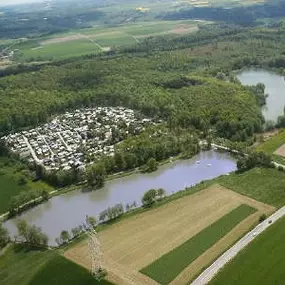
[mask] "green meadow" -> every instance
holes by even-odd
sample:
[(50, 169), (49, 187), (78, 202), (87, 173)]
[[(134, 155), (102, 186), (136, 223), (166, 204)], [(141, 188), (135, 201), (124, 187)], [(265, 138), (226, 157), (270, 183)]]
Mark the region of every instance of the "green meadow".
[[(18, 195), (20, 192), (33, 190), (34, 191), (40, 191), (44, 189), (50, 191), (54, 189), (42, 181), (38, 181), (34, 182), (26, 176), (26, 169), (20, 164), (16, 164), (12, 162), (7, 158), (0, 157), (0, 193), (1, 197), (0, 202), (0, 214), (8, 211), (9, 205), (12, 197)], [(25, 177), (26, 183), (20, 183), (20, 178)]]
[(95, 280), (87, 270), (66, 259), (55, 250), (43, 251), (27, 251), (20, 246), (10, 246), (3, 256), (0, 256), (0, 281), (1, 285), (88, 285), (110, 285), (112, 284), (104, 280), (100, 282)]
[(285, 278), (285, 260), (284, 256), (285, 248), (285, 218), (282, 218), (265, 231), (264, 233), (259, 236), (233, 259), (229, 264), (225, 266), (209, 284), (210, 285), (222, 285), (226, 284), (237, 285), (245, 285), (250, 284), (267, 285), (271, 284), (278, 285), (283, 285)]
[(241, 174), (233, 174), (216, 179), (220, 184), (227, 188), (254, 199), (273, 206), (278, 207), (282, 207), (285, 203), (285, 173), (274, 169), (270, 169), (256, 168)]
[[(189, 33), (194, 32), (198, 29), (196, 21), (155, 21), (151, 22), (143, 22), (131, 24), (118, 25), (113, 27), (95, 26), (92, 28), (70, 31), (66, 33), (62, 33), (39, 38), (23, 42), (16, 45), (15, 48), (18, 49), (18, 57), (25, 60), (32, 60), (36, 61), (43, 60), (63, 59), (90, 54), (97, 54), (111, 47), (121, 47), (134, 45), (146, 38), (152, 36), (156, 36), (168, 34), (173, 35), (181, 33)], [(199, 22), (199, 24), (205, 24), (208, 22)]]

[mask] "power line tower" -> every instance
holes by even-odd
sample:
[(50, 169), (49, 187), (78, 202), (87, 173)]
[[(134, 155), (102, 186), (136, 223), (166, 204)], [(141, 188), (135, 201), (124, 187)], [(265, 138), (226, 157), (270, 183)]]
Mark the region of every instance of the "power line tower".
[(97, 232), (95, 230), (91, 230), (88, 232), (89, 240), (88, 238), (88, 243), (89, 251), (91, 259), (91, 273), (95, 278), (99, 280), (106, 276), (107, 272), (104, 268), (103, 261), (103, 254), (102, 254), (100, 242), (98, 238)]

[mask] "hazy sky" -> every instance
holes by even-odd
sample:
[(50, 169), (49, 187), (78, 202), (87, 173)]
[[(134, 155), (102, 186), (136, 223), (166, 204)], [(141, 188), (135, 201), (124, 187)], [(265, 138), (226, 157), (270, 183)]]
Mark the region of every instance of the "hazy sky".
[(2, 6), (16, 4), (30, 3), (35, 2), (42, 2), (45, 0), (0, 0), (0, 6)]

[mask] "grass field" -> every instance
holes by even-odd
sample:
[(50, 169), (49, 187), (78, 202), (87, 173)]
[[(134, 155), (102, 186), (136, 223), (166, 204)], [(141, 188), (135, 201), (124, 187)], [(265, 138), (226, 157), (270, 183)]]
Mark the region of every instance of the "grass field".
[(210, 283), (210, 285), (222, 285), (226, 284), (237, 285), (252, 284), (267, 285), (271, 284), (278, 285), (283, 285), (285, 278), (285, 260), (284, 256), (285, 248), (285, 218), (282, 218), (254, 240), (248, 247), (238, 254), (236, 258), (227, 265), (220, 272)]
[(196, 235), (188, 240), (183, 244), (164, 255), (153, 263), (142, 269), (141, 272), (155, 280), (161, 284), (168, 284), (192, 262), (230, 231), (238, 224), (247, 217), (256, 211), (255, 209), (247, 205), (241, 205), (227, 214), (211, 225), (204, 229)]
[(266, 153), (271, 155), (272, 154), (280, 147), (285, 143), (285, 130), (282, 130), (276, 135), (266, 141), (257, 147), (256, 151), (262, 151)]
[(93, 279), (93, 278), (87, 271), (87, 270), (75, 264), (61, 256), (57, 251), (46, 251), (42, 252), (38, 251), (26, 251), (17, 245), (9, 248), (3, 256), (0, 256), (0, 281), (1, 285), (69, 285), (82, 285), (86, 284), (95, 285), (100, 284), (105, 285), (109, 285), (110, 283), (106, 281), (99, 282)]
[(29, 283), (29, 285), (100, 285), (98, 284), (107, 285), (111, 285), (111, 283), (107, 281), (103, 280), (99, 282), (99, 281), (95, 280), (91, 275), (86, 269), (81, 267), (60, 255), (56, 255), (40, 269), (37, 273)]
[(28, 59), (35, 58), (33, 59), (42, 58), (48, 60), (55, 58), (62, 59), (70, 57), (79, 56), (87, 54), (97, 53), (101, 51), (98, 46), (91, 42), (86, 39), (80, 39), (76, 41), (65, 42), (58, 44), (53, 44), (29, 48), (23, 50), (24, 58)]
[(4, 256), (0, 256), (0, 275), (1, 285), (28, 285), (31, 280), (35, 274), (39, 271), (42, 266), (48, 262), (55, 256), (55, 252), (27, 252), (19, 247), (10, 247)]
[[(105, 229), (98, 234), (101, 241), (105, 261), (108, 272), (108, 279), (114, 283), (119, 284), (158, 284), (153, 280), (139, 271), (155, 261), (165, 254), (176, 248), (199, 233), (242, 204), (246, 204), (258, 210), (257, 212), (251, 215), (213, 246), (193, 262), (174, 280), (179, 284), (187, 283), (191, 277), (192, 278), (201, 271), (203, 267), (219, 255), (231, 244), (244, 234), (252, 225), (256, 223), (261, 213), (271, 214), (274, 208), (241, 195), (217, 185), (212, 185), (211, 187), (145, 212), (127, 218)], [(83, 266), (88, 267), (90, 263), (87, 241), (85, 240), (68, 249), (65, 253), (66, 257)]]
[[(97, 26), (92, 28), (76, 30), (51, 36), (44, 37), (24, 42), (13, 47), (20, 50), (21, 57), (26, 60), (42, 60), (61, 59), (88, 54), (101, 52), (111, 47), (126, 46), (134, 45), (147, 37), (169, 34), (175, 35), (184, 34), (188, 34), (197, 30), (197, 22), (193, 21), (158, 21), (154, 22), (145, 22), (121, 25), (114, 27)], [(205, 24), (208, 22), (199, 22), (199, 24)]]
[(285, 173), (272, 169), (256, 168), (242, 174), (234, 174), (220, 178), (217, 181), (225, 187), (233, 190), (241, 194), (246, 195), (256, 200), (278, 207), (285, 205)]
[(22, 191), (27, 191), (31, 190), (40, 191), (46, 189), (49, 191), (53, 190), (53, 188), (42, 181), (32, 182), (31, 179), (27, 179), (27, 183), (21, 186), (18, 182), (19, 178), (24, 176), (23, 171), (20, 166), (12, 163), (8, 161), (10, 159), (6, 158), (0, 157), (0, 193), (1, 197), (0, 202), (0, 214), (7, 212), (12, 197), (18, 195)]

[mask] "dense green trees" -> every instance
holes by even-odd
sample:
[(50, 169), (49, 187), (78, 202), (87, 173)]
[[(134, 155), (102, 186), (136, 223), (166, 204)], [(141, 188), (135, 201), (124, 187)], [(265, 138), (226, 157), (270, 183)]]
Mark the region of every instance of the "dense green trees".
[(145, 170), (147, 172), (151, 172), (156, 171), (158, 167), (157, 164), (157, 163), (155, 158), (151, 158), (147, 161), (147, 165), (145, 166), (147, 166)]
[[(219, 122), (230, 121), (237, 124), (249, 125), (249, 128), (257, 128), (261, 123), (261, 116), (259, 108), (252, 98), (251, 91), (237, 84), (217, 80), (202, 76), (189, 76), (189, 73), (210, 74), (216, 76), (226, 65), (227, 70), (222, 70), (226, 75), (231, 68), (236, 67), (239, 60), (244, 58), (250, 49), (249, 36), (246, 31), (234, 28), (217, 29), (213, 27), (206, 31), (202, 30), (196, 35), (189, 36), (190, 41), (194, 49), (209, 37), (210, 46), (205, 46), (209, 54), (197, 54), (198, 50), (188, 51), (182, 50), (162, 52), (144, 55), (136, 53), (129, 56), (126, 52), (120, 55), (111, 55), (103, 57), (82, 59), (75, 61), (52, 64), (42, 67), (37, 72), (26, 72), (13, 76), (7, 76), (0, 79), (0, 132), (4, 133), (9, 131), (28, 126), (32, 126), (45, 121), (53, 114), (62, 112), (67, 109), (96, 105), (125, 105), (131, 108), (137, 109), (150, 116), (162, 118), (169, 122), (171, 127), (178, 126), (195, 127), (201, 129), (214, 126)], [(223, 41), (226, 37), (231, 43), (226, 49), (222, 46), (212, 46), (213, 39)], [(172, 44), (179, 47), (180, 38), (166, 43), (166, 47)], [(188, 47), (187, 36), (180, 40)], [(259, 50), (268, 51), (265, 47), (259, 46)], [(155, 46), (161, 47), (160, 42), (154, 42)], [(239, 42), (238, 47), (232, 46), (235, 42)], [(221, 54), (229, 59), (224, 60)], [(240, 38), (246, 39), (241, 43)]]
[(262, 152), (253, 152), (249, 154), (249, 155), (241, 157), (238, 159), (237, 164), (238, 173), (241, 173), (251, 169), (255, 167), (263, 167), (267, 168), (272, 167), (272, 161), (270, 156)]
[(3, 227), (2, 223), (0, 223), (0, 249), (4, 247), (9, 241), (10, 240), (7, 229)]
[(165, 190), (161, 188), (159, 189), (151, 189), (145, 192), (142, 198), (142, 203), (144, 207), (151, 207), (158, 199), (162, 199), (165, 195)]
[[(62, 4), (58, 6), (55, 13), (52, 8), (50, 11), (38, 11), (40, 10), (25, 12), (20, 12), (16, 10), (10, 9), (6, 11), (3, 14), (0, 19), (0, 38), (19, 38), (34, 37), (40, 35), (47, 35), (58, 32), (66, 31), (70, 29), (78, 28), (89, 27), (89, 22), (99, 20), (104, 16), (104, 13), (98, 10), (93, 9), (88, 11), (88, 9), (80, 9), (80, 12), (75, 12), (76, 10), (71, 10), (62, 3)], [(62, 13), (59, 18), (58, 13)], [(25, 21), (22, 19), (28, 19)]]
[(107, 209), (103, 211), (99, 214), (99, 218), (100, 222), (104, 222), (112, 220), (117, 218), (121, 216), (124, 212), (124, 208), (122, 204), (120, 203), (112, 207), (110, 207)]
[(149, 207), (155, 203), (157, 193), (155, 189), (151, 189), (146, 192), (145, 193), (142, 198), (142, 202), (143, 206), (148, 207)]
[(87, 175), (86, 173), (88, 185), (91, 187), (95, 188), (99, 188), (104, 186), (106, 171), (104, 165), (100, 163), (95, 163), (97, 164), (93, 164), (87, 171)]
[(257, 85), (253, 86), (248, 86), (249, 90), (256, 96), (257, 103), (261, 106), (264, 106), (266, 103), (266, 99), (268, 96), (269, 95), (265, 94), (265, 85), (262, 83), (258, 83)]
[(94, 229), (96, 227), (97, 223), (97, 221), (95, 217), (91, 216), (86, 216), (86, 222), (87, 226), (91, 229)]
[(285, 17), (285, 4), (282, 0), (280, 1), (274, 1), (268, 2), (263, 5), (240, 6), (234, 7), (197, 7), (186, 9), (181, 9), (177, 11), (166, 13), (168, 14), (161, 16), (166, 20), (189, 19), (203, 19), (207, 20), (223, 22), (245, 26), (251, 26), (259, 24), (258, 19), (260, 18), (264, 18)]
[(46, 247), (48, 243), (48, 238), (44, 233), (43, 234), (41, 229), (33, 225), (32, 226), (28, 225), (26, 221), (20, 219), (17, 223), (18, 236), (17, 237), (18, 241), (23, 243), (28, 247)]

